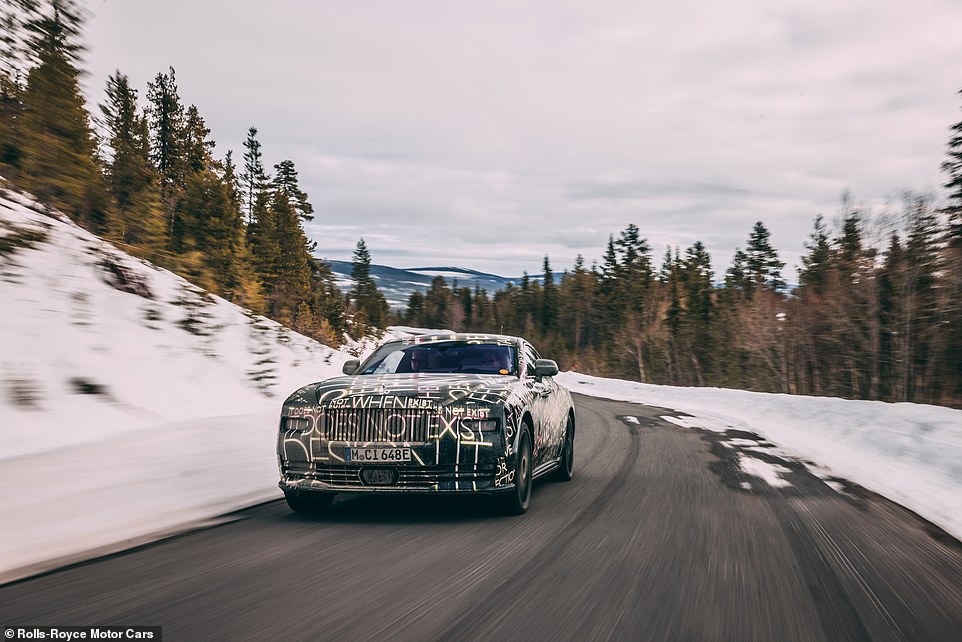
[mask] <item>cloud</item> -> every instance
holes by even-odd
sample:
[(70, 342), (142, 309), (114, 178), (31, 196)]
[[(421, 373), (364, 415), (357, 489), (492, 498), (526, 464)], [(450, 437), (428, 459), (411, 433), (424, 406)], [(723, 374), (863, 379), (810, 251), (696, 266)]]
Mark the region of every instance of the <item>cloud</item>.
[(797, 263), (815, 215), (837, 213), (844, 188), (877, 212), (897, 189), (937, 190), (949, 125), (959, 120), (958, 68), (962, 46), (954, 27), (962, 23), (962, 5), (955, 0), (895, 4), (861, 0), (839, 3), (678, 0), (667, 4), (546, 0), (462, 3), (439, 0), (244, 3), (129, 0), (91, 2), (88, 96), (101, 102), (105, 77), (119, 66), (141, 88), (158, 71), (175, 66), (183, 100), (197, 104), (222, 152), (232, 148), (239, 159), (247, 126), (257, 126), (268, 165), (291, 158), (318, 214), (309, 231), (331, 258), (347, 259), (362, 235), (379, 262), (448, 263), (509, 275), (538, 271), (545, 252), (560, 271), (582, 253), (588, 263), (602, 256), (608, 236), (635, 222), (648, 238), (659, 261), (664, 249), (704, 240), (721, 274), (758, 219), (767, 224), (786, 264)]

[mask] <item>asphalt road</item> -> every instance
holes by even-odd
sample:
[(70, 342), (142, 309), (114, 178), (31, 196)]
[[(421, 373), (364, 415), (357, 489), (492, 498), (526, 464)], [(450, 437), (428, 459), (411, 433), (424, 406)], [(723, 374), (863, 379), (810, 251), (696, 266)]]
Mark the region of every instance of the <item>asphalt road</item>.
[[(722, 435), (681, 428), (659, 419), (671, 411), (579, 396), (574, 481), (537, 483), (528, 514), (518, 517), (495, 516), (486, 501), (430, 498), (340, 497), (327, 517), (308, 518), (291, 513), (281, 501), (240, 512), (237, 521), (0, 587), (0, 625), (161, 625), (165, 640), (447, 640), (454, 639), (511, 640), (962, 640), (962, 545), (904, 509), (852, 485), (823, 483), (801, 464), (766, 453), (759, 437), (743, 433)], [(740, 470), (737, 458), (747, 454), (784, 468), (780, 477), (791, 485), (777, 488)]]

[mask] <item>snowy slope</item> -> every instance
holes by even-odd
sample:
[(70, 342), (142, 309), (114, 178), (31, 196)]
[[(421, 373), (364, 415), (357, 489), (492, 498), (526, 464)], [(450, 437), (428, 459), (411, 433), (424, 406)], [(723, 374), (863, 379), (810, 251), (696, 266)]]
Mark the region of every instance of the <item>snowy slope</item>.
[(66, 220), (48, 217), (30, 209), (28, 199), (9, 197), (0, 199), (0, 235), (7, 239), (33, 230), (45, 237), (32, 248), (11, 248), (0, 255), (0, 383), (3, 395), (0, 410), (0, 447), (4, 456), (40, 452), (104, 438), (161, 422), (260, 411), (278, 407), (278, 399), (305, 383), (318, 380), (337, 371), (344, 355), (199, 289), (171, 273), (131, 257)]
[(55, 214), (45, 216), (28, 198), (8, 192), (0, 196), (0, 515), (0, 582), (127, 542), (139, 541), (260, 501), (279, 497), (274, 444), (281, 400), (296, 388), (338, 373), (343, 360), (372, 346), (355, 345), (338, 352), (206, 293), (173, 274), (133, 258)]

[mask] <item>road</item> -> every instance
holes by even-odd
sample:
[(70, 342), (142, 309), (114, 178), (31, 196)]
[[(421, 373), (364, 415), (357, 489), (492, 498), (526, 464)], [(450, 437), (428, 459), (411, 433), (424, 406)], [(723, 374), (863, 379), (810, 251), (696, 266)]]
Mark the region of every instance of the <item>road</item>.
[[(800, 463), (772, 455), (759, 437), (744, 433), (723, 435), (678, 427), (660, 418), (673, 411), (576, 395), (578, 419), (575, 480), (537, 483), (527, 515), (497, 517), (486, 502), (477, 499), (362, 497), (337, 499), (329, 515), (313, 518), (293, 514), (279, 501), (244, 510), (228, 523), (0, 587), (0, 625), (161, 625), (165, 640), (446, 640), (455, 639), (598, 640), (959, 640), (962, 630), (962, 545), (908, 511), (842, 480), (828, 485)], [(773, 485), (742, 471), (737, 461), (746, 454), (783, 468)]]

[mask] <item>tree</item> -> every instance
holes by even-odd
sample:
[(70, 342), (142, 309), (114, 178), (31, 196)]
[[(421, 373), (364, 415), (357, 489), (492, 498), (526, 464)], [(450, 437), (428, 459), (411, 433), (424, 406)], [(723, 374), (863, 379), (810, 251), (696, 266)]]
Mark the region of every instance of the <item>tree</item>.
[(149, 104), (147, 111), (151, 135), (151, 160), (158, 173), (167, 221), (167, 233), (172, 250), (177, 251), (176, 245), (180, 239), (178, 215), (178, 204), (183, 195), (185, 187), (183, 138), (184, 122), (183, 109), (177, 88), (174, 69), (170, 67), (168, 73), (158, 73), (153, 82), (148, 83), (147, 97)]
[(363, 238), (358, 241), (353, 257), (351, 278), (354, 284), (349, 296), (353, 301), (356, 314), (354, 331), (356, 335), (362, 335), (366, 333), (369, 326), (380, 327), (387, 319), (389, 308), (385, 298), (378, 288), (370, 273), (371, 263), (371, 257)]
[(770, 233), (762, 222), (758, 221), (754, 225), (746, 245), (745, 256), (745, 266), (747, 281), (750, 291), (765, 288), (775, 291), (784, 289), (786, 284), (781, 275), (781, 271), (785, 264), (778, 259), (777, 251), (770, 245)]
[(39, 14), (27, 24), (30, 53), (36, 64), (28, 73), (22, 99), (22, 111), (16, 125), (20, 175), (24, 186), (42, 201), (60, 208), (95, 231), (102, 232), (107, 230), (108, 208), (100, 172), (95, 159), (96, 146), (79, 86), (81, 74), (78, 64), (83, 47), (78, 41), (83, 19), (76, 7), (66, 0), (52, 0), (49, 8), (51, 15)]
[(942, 278), (942, 313), (945, 338), (945, 362), (948, 366), (946, 384), (950, 398), (962, 396), (962, 120), (951, 126), (946, 159), (940, 166), (948, 181), (943, 185), (948, 191), (948, 198), (944, 210), (949, 216), (941, 268)]
[(248, 226), (254, 223), (266, 205), (268, 189), (270, 181), (264, 170), (260, 143), (256, 138), (258, 130), (254, 127), (250, 127), (244, 143), (245, 150), (244, 157), (244, 171), (240, 174), (241, 191), (245, 205)]
[[(950, 126), (951, 134), (947, 146), (947, 158), (941, 165), (942, 170), (946, 175), (948, 181), (943, 185), (948, 191), (948, 201), (944, 211), (949, 214), (949, 241), (951, 246), (962, 249), (962, 121)], [(962, 89), (958, 94), (962, 97)]]
[(149, 256), (156, 259), (156, 253), (165, 245), (165, 220), (157, 176), (149, 156), (149, 137), (146, 117), (139, 112), (136, 89), (131, 88), (127, 77), (118, 70), (107, 79), (107, 101), (99, 106), (107, 136), (106, 141), (110, 154), (105, 167), (108, 190), (118, 217), (119, 229), (113, 231), (113, 236), (128, 244), (138, 246)]
[(559, 298), (557, 286), (555, 285), (553, 273), (550, 266), (549, 257), (545, 255), (542, 268), (543, 275), (540, 322), (542, 335), (555, 331), (559, 314)]
[(313, 207), (309, 201), (306, 193), (299, 188), (298, 181), (298, 174), (293, 162), (289, 160), (284, 160), (274, 166), (275, 174), (272, 184), (274, 189), (284, 191), (287, 197), (298, 213), (301, 220), (307, 222), (313, 220)]
[(162, 186), (166, 189), (183, 184), (183, 145), (184, 113), (176, 82), (175, 71), (171, 66), (167, 73), (159, 72), (153, 81), (148, 83), (147, 97), (149, 102), (148, 112), (151, 132), (151, 158), (160, 175)]
[(24, 80), (28, 69), (31, 65), (31, 52), (29, 24), (41, 16), (39, 5), (35, 0), (11, 0), (0, 4), (0, 173), (12, 177), (21, 164), (22, 144), (19, 138), (18, 123), (23, 114), (23, 104)]
[(311, 300), (311, 274), (309, 244), (301, 226), (297, 211), (289, 199), (286, 192), (279, 189), (273, 195), (272, 209), (275, 221), (274, 231), (277, 239), (278, 252), (274, 279), (270, 286), (271, 290), (270, 301), (272, 316), (282, 321), (292, 321), (299, 304)]
[(831, 249), (829, 239), (829, 235), (821, 214), (815, 218), (814, 228), (805, 247), (809, 252), (801, 257), (803, 266), (799, 274), (799, 285), (804, 288), (812, 288), (817, 291), (821, 291), (825, 284), (830, 267)]

